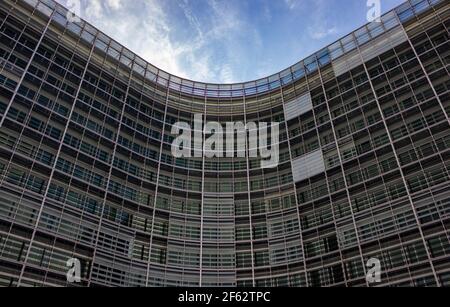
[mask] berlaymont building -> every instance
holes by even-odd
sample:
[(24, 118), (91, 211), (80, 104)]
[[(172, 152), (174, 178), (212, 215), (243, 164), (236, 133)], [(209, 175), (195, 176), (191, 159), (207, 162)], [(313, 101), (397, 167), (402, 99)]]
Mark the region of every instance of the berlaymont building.
[[(288, 68), (264, 79), (238, 84), (207, 84), (183, 79), (156, 68), (83, 20), (72, 21), (66, 9), (52, 0), (4, 0), (0, 2), (0, 286), (237, 286), (241, 287), (416, 286), (450, 286), (450, 0), (410, 0), (382, 16), (380, 21), (368, 24)], [(193, 127), (196, 114), (206, 122), (278, 123), (278, 153), (276, 166), (262, 167), (262, 157), (246, 155), (176, 157), (173, 153), (173, 124), (184, 121)], [(374, 281), (367, 277), (374, 263), (380, 274)]]

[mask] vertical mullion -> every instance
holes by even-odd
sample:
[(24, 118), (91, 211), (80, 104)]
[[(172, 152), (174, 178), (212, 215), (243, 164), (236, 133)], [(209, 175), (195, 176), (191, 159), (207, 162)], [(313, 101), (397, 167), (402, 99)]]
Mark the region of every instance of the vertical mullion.
[[(56, 166), (62, 150), (64, 139), (67, 134), (69, 127), (72, 115), (75, 109), (76, 101), (81, 90), (82, 85), (95, 47), (95, 40), (94, 38), (86, 63), (77, 91), (74, 97), (73, 104), (70, 111), (68, 116), (66, 125), (62, 135), (61, 142), (59, 145), (55, 159), (52, 166), (50, 175), (47, 184), (43, 199), (41, 203), (37, 218), (30, 241), (30, 244), (27, 250), (23, 266), (19, 277), (18, 284), (20, 287), (27, 263), (28, 259), (33, 243), (44, 207), (53, 178), (56, 170)], [(81, 36), (80, 39), (78, 43), (82, 42), (81, 41)]]
[[(170, 91), (170, 85), (169, 87), (171, 81), (169, 76), (169, 78), (166, 93), (165, 105), (165, 109), (163, 118), (163, 126), (161, 135), (160, 152), (159, 150), (158, 166), (156, 178), (155, 193), (153, 203), (153, 212), (151, 224), (150, 236), (149, 257), (147, 265), (146, 286), (148, 288), (148, 282), (150, 271), (150, 265), (151, 261), (152, 249), (154, 229), (154, 224), (156, 213), (156, 207), (157, 199), (159, 188), (159, 183), (161, 167), (162, 153), (163, 149), (164, 139), (166, 124)], [(167, 249), (166, 251), (166, 259), (167, 257)]]
[[(382, 121), (390, 142), (390, 145), (401, 175), (403, 183), (407, 193), (409, 202), (413, 213), (422, 242), (427, 253), (429, 263), (435, 280), (438, 287), (440, 284), (439, 280), (437, 276), (436, 271), (433, 264), (429, 250), (420, 222), (411, 194), (408, 188), (408, 184), (397, 153), (395, 148), (393, 139), (389, 131), (389, 128), (387, 124), (386, 118), (383, 112), (378, 98), (371, 78), (368, 71), (366, 62), (365, 62), (360, 49), (359, 44), (356, 44), (358, 54), (360, 58), (363, 63), (364, 70), (367, 75), (370, 87), (373, 94), (379, 112), (381, 117), (382, 117)], [(406, 36), (407, 33), (403, 31)]]
[[(345, 175), (344, 161), (339, 145), (339, 139), (337, 135), (335, 127), (334, 128), (333, 118), (329, 104), (329, 102), (325, 88), (324, 82), (322, 76), (322, 71), (320, 65), (318, 65), (318, 73), (320, 78), (322, 91), (325, 99), (325, 103), (330, 120), (331, 129), (333, 134), (334, 140), (335, 143), (342, 175), (343, 175), (344, 185), (345, 183), (346, 196), (350, 210), (352, 225), (355, 232), (355, 236), (357, 241), (359, 255), (365, 276), (367, 274), (366, 265), (363, 255), (357, 226), (352, 204), (351, 197), (349, 190), (349, 186), (346, 174)], [(367, 280), (365, 280), (366, 285), (369, 286)], [(355, 42), (357, 44), (356, 39)], [(355, 94), (358, 95), (358, 93)]]
[[(294, 195), (296, 203), (295, 205), (296, 207), (298, 224), (299, 228), (299, 235), (302, 251), (304, 275), (305, 279), (305, 285), (308, 286), (308, 275), (306, 263), (306, 259), (305, 246), (304, 246), (302, 230), (300, 215), (300, 210), (299, 208), (300, 204), (298, 199), (296, 183), (293, 178), (293, 183)], [(288, 120), (284, 117), (284, 123), (286, 131), (288, 147), (290, 161), (291, 167), (292, 172), (292, 165), (293, 159), (292, 150), (290, 142)], [(284, 114), (285, 102), (284, 95), (284, 91), (281, 86), (280, 94), (283, 107), (283, 112)], [(280, 82), (281, 84), (281, 80), (279, 78)], [(309, 90), (309, 85), (308, 88)], [(294, 89), (295, 91), (295, 86)]]
[[(18, 83), (17, 84), (12, 97), (11, 98), (6, 108), (3, 116), (0, 120), (0, 130), (3, 125), (9, 111), (14, 101), (23, 82), (28, 71), (41, 44), (46, 34), (51, 23), (54, 12), (55, 11), (53, 11), (49, 18), (49, 19), (35, 48), (28, 62)], [(12, 49), (11, 54), (15, 51)], [(16, 42), (16, 46), (17, 44), (19, 42)], [(25, 29), (26, 25), (24, 28)], [(23, 33), (24, 29), (22, 32)]]
[[(249, 214), (250, 240), (251, 240), (250, 245), (251, 250), (252, 278), (252, 284), (254, 288), (256, 286), (255, 275), (255, 271), (254, 238), (253, 227), (252, 216), (251, 195), (250, 172), (249, 142), (248, 137), (248, 133), (247, 129), (248, 123), (247, 105), (246, 101), (245, 90), (243, 90), (244, 95), (243, 98), (244, 113), (245, 135), (245, 150), (247, 170), (246, 169), (247, 179), (247, 187)], [(238, 148), (235, 149), (238, 150)]]
[[(207, 116), (207, 108), (208, 98), (206, 94), (207, 92), (207, 88), (205, 88), (204, 105), (204, 120), (202, 116), (202, 176), (202, 186), (201, 211), (201, 216), (200, 239), (200, 257), (199, 261), (200, 263), (199, 287), (202, 287), (203, 277), (203, 242), (204, 220), (204, 204), (205, 182), (205, 142), (206, 136), (205, 132)], [(194, 130), (195, 128), (195, 118), (194, 120)], [(194, 149), (195, 151), (195, 144)], [(196, 135), (196, 133), (193, 134)]]
[[(114, 166), (114, 161), (117, 153), (117, 149), (121, 131), (123, 123), (123, 119), (127, 102), (127, 98), (129, 93), (130, 83), (132, 78), (133, 72), (132, 67), (129, 74), (127, 88), (123, 101), (121, 113), (119, 120), (119, 124), (114, 142), (113, 152), (111, 158), (109, 168), (110, 169), (108, 174), (104, 196), (101, 207), (99, 222), (96, 235), (95, 242), (94, 250), (92, 258), (91, 267), (88, 280), (88, 286), (90, 286), (92, 281), (92, 277), (94, 266), (95, 261), (97, 256), (98, 247), (98, 243), (100, 235), (102, 228), (103, 219), (106, 205), (107, 197), (110, 190), (112, 173)], [(119, 65), (116, 70), (115, 78), (117, 78), (117, 73), (120, 68)], [(115, 99), (111, 97), (110, 99)]]
[[(408, 43), (415, 56), (417, 59), (422, 71), (424, 74), (439, 104), (439, 105), (443, 112), (448, 122), (450, 123), (450, 118), (447, 112), (446, 111), (444, 106), (432, 82), (429, 75), (425, 69), (423, 65), (423, 63), (415, 48), (415, 47), (412, 43), (410, 38), (404, 26), (399, 19), (398, 20), (403, 31), (407, 38)], [(435, 49), (435, 47), (433, 43), (433, 49), (439, 57), (439, 55)], [(428, 41), (429, 40), (430, 40), (428, 35), (426, 35)], [(447, 69), (448, 68), (444, 65), (443, 69)]]

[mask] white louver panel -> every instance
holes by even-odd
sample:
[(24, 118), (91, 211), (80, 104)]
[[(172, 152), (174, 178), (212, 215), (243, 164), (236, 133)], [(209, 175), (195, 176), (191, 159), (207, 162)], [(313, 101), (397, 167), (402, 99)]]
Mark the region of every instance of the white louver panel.
[(293, 174), (294, 182), (298, 182), (309, 178), (319, 174), (325, 172), (325, 165), (322, 150), (317, 151), (313, 152), (306, 155), (298, 158), (292, 161), (292, 170)]
[(401, 27), (397, 27), (397, 28), (388, 33), (390, 35), (383, 35), (376, 39), (368, 43), (361, 48), (361, 53), (364, 61), (368, 61), (381, 54), (382, 54), (408, 40), (405, 32)]
[(288, 103), (284, 106), (286, 120), (290, 120), (308, 112), (313, 109), (312, 100), (310, 93), (309, 92)]
[(352, 51), (333, 62), (333, 69), (335, 73), (336, 77), (337, 77), (345, 73), (362, 64), (363, 64), (360, 56), (357, 49), (356, 49)]
[[(361, 54), (364, 61), (368, 61), (376, 57), (406, 41), (407, 39), (406, 33), (404, 31), (401, 27), (398, 27), (376, 38), (360, 47)], [(358, 49), (356, 49), (351, 52), (337, 59), (333, 64), (333, 68), (336, 76), (339, 76), (355, 68), (363, 63), (361, 57), (358, 53)]]

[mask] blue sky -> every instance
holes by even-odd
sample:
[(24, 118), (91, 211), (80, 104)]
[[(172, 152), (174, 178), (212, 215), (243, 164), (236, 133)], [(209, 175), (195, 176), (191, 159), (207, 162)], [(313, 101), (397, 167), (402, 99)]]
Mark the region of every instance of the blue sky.
[[(295, 63), (367, 22), (367, 0), (81, 0), (81, 16), (112, 37), (158, 67), (176, 75), (198, 81), (225, 83), (248, 81), (264, 77), (282, 70)], [(385, 12), (400, 4), (404, 0), (381, 0), (381, 10)], [(64, 5), (74, 0), (56, 0)]]

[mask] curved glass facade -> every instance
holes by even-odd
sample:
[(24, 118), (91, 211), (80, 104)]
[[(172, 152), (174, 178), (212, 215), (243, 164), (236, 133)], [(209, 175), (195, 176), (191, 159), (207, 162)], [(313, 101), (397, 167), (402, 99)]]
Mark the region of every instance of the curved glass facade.
[[(51, 0), (4, 0), (0, 7), (0, 286), (18, 286), (373, 286), (366, 279), (368, 259), (380, 259), (382, 271), (381, 285), (450, 285), (450, 121), (450, 78), (449, 1), (411, 0), (383, 16), (380, 23), (368, 24), (295, 65), (270, 77), (248, 83), (224, 85), (206, 84), (178, 78), (152, 66), (84, 21), (67, 22), (67, 10)], [(172, 124), (182, 121), (193, 125), (195, 113), (213, 122), (280, 122), (278, 167), (263, 169), (258, 158), (175, 158), (172, 154)], [(81, 282), (71, 283), (67, 280), (69, 258), (80, 261)]]

